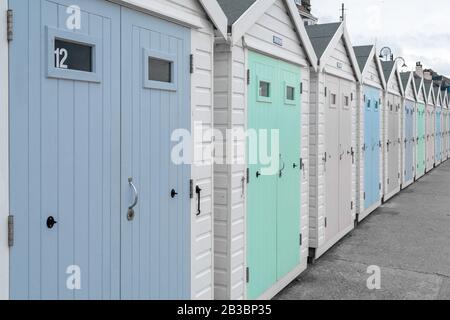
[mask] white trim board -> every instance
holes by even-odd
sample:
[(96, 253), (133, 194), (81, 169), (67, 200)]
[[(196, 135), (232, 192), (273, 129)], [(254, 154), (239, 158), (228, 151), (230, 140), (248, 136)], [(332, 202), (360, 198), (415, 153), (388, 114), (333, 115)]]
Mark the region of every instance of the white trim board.
[[(232, 44), (234, 45), (238, 43), (251, 27), (255, 25), (255, 24), (276, 1), (277, 0), (257, 0), (246, 10), (232, 26)], [(300, 41), (313, 70), (316, 71), (317, 65), (317, 58), (311, 42), (307, 35), (305, 27), (295, 6), (290, 0), (283, 0), (289, 14), (295, 27), (295, 30), (300, 40)]]
[[(143, 10), (147, 13), (169, 20), (195, 28), (199, 29), (203, 27), (204, 23), (203, 19), (195, 15), (180, 11), (166, 5), (162, 1), (154, 0), (107, 0), (118, 4), (131, 7), (137, 10)], [(223, 38), (226, 39), (227, 35), (227, 26), (228, 22), (226, 17), (216, 0), (198, 0), (200, 4), (207, 14), (208, 16)]]

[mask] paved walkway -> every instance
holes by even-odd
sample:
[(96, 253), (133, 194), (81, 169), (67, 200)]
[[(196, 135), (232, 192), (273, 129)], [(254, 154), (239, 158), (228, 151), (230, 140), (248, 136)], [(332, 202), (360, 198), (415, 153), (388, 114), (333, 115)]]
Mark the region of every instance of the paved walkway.
[[(450, 299), (450, 161), (447, 161), (374, 212), (352, 232), (313, 265), (293, 283), (276, 297), (276, 299), (290, 300), (329, 299)], [(372, 265), (381, 267), (381, 290), (369, 290), (366, 284), (368, 277), (367, 268)]]

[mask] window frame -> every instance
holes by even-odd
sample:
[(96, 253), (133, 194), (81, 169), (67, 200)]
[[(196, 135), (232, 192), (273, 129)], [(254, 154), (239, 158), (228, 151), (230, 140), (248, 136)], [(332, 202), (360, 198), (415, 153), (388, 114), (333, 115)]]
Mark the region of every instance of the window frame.
[[(178, 91), (178, 72), (177, 57), (176, 55), (163, 52), (146, 48), (142, 48), (143, 68), (143, 88), (151, 89), (155, 89), (167, 91)], [(150, 69), (149, 62), (150, 58), (153, 58), (170, 62), (171, 64), (171, 82), (164, 82), (152, 80), (149, 79), (150, 74), (151, 70)]]
[[(257, 101), (259, 102), (268, 103), (272, 103), (273, 91), (273, 83), (269, 79), (258, 76), (257, 79), (257, 84), (256, 88), (257, 92)], [(260, 94), (260, 86), (261, 82), (264, 82), (269, 84), (269, 95), (268, 97), (262, 96)]]
[[(299, 88), (298, 90), (294, 82), (284, 81), (283, 85), (284, 87), (284, 103), (287, 105), (294, 105), (292, 106), (298, 105), (299, 97)], [(288, 94), (287, 89), (289, 88), (293, 88), (294, 90), (294, 99), (292, 100), (288, 99)]]
[[(102, 65), (100, 62), (100, 55), (103, 51), (102, 44), (99, 38), (84, 34), (67, 31), (46, 26), (47, 50), (47, 77), (50, 78), (100, 83), (101, 81), (102, 69)], [(54, 54), (55, 50), (55, 41), (56, 39), (77, 44), (90, 46), (92, 48), (91, 52), (92, 56), (92, 72), (77, 70), (57, 68), (55, 65), (55, 58)]]

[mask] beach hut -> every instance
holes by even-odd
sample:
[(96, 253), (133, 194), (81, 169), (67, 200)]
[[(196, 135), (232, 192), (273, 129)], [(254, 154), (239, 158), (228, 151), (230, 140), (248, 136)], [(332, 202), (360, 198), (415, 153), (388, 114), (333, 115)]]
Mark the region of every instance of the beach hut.
[(9, 25), (14, 21), (14, 29), (5, 40), (6, 31), (2, 28), (0, 54), (2, 69), (0, 121), (0, 229), (9, 231), (9, 237), (0, 237), (0, 298), (31, 299), (213, 299), (213, 167), (211, 161), (199, 164), (188, 156), (191, 149), (211, 149), (212, 141), (184, 142), (182, 151), (177, 147), (184, 132), (190, 132), (196, 122), (203, 121), (205, 128), (212, 128), (214, 39), (227, 36), (227, 19), (215, 0), (200, 1), (138, 0), (129, 1), (79, 0), (1, 0), (2, 13), (8, 9)]
[(443, 108), (440, 85), (435, 83), (433, 86), (433, 88), (435, 99), (435, 167), (439, 166), (442, 162), (442, 138), (443, 138), (442, 134)]
[(404, 91), (399, 71), (395, 61), (383, 61), (382, 65), (387, 85), (384, 108), (384, 137), (383, 141), (384, 169), (384, 201), (387, 201), (399, 192), (401, 187), (401, 166), (402, 143), (401, 136), (402, 110)]
[(357, 147), (357, 183), (356, 208), (358, 223), (381, 205), (382, 190), (382, 146), (381, 142), (382, 138), (382, 106), (386, 84), (380, 60), (378, 56), (374, 45), (367, 46), (355, 46), (354, 49), (358, 64), (362, 74), (362, 83), (359, 89), (358, 101), (359, 100), (357, 131), (359, 137)]
[(401, 73), (402, 84), (404, 89), (404, 100), (402, 114), (402, 140), (403, 144), (402, 149), (402, 181), (401, 183), (402, 189), (407, 187), (414, 182), (416, 169), (416, 129), (415, 127), (417, 111), (416, 105), (417, 97), (417, 93), (414, 80), (414, 72)]
[(442, 87), (441, 89), (442, 109), (442, 162), (444, 162), (448, 160), (448, 128), (449, 130), (448, 121), (448, 101), (447, 88)]
[(414, 77), (415, 86), (417, 94), (416, 115), (416, 126), (415, 124), (416, 132), (416, 167), (415, 178), (416, 180), (420, 178), (425, 174), (426, 168), (426, 142), (427, 138), (426, 133), (426, 120), (425, 116), (426, 112), (426, 93), (424, 85), (424, 78), (415, 74)]
[[(228, 17), (229, 34), (227, 41), (217, 41), (215, 48), (215, 88), (214, 125), (227, 140), (215, 138), (216, 151), (214, 199), (215, 217), (215, 298), (220, 299), (268, 299), (272, 297), (298, 276), (307, 267), (309, 212), (309, 106), (310, 70), (315, 70), (317, 59), (294, 2), (289, 0), (219, 0), (220, 5)], [(248, 132), (249, 139), (243, 134), (234, 136), (236, 132)]]
[(426, 151), (426, 156), (427, 160), (426, 165), (426, 172), (430, 171), (434, 168), (435, 156), (435, 99), (433, 87), (431, 80), (424, 79), (424, 85), (427, 99), (426, 112), (426, 130), (427, 134)]
[(306, 26), (307, 31), (319, 60), (317, 72), (312, 74), (311, 80), (310, 147), (311, 162), (310, 173), (310, 256), (312, 260), (317, 259), (349, 232), (353, 229), (356, 216), (356, 149), (357, 141), (356, 122), (358, 101), (357, 97), (358, 85), (361, 80), (361, 73), (358, 64), (347, 30), (345, 22)]

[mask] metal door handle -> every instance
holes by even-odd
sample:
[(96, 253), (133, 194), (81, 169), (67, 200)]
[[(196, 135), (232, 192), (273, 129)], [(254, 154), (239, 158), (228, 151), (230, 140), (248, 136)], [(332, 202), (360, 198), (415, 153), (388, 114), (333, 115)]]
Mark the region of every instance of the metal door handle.
[(284, 168), (285, 170), (285, 165), (284, 160), (283, 162), (282, 159), (281, 154), (280, 156), (280, 160), (282, 161), (282, 165), (282, 167), (279, 172), (279, 177), (281, 178), (283, 174)]
[(198, 186), (196, 188), (196, 192), (198, 196), (198, 206), (197, 215), (198, 217), (201, 213), (201, 193), (202, 189)]
[(129, 178), (128, 180), (129, 184), (133, 191), (134, 195), (134, 200), (132, 204), (128, 207), (129, 210), (133, 210), (136, 206), (138, 203), (139, 197), (138, 192), (136, 187), (133, 183), (133, 178)]

